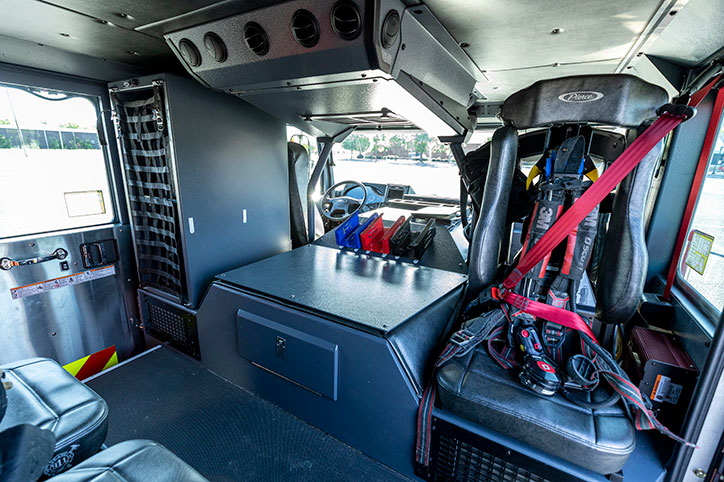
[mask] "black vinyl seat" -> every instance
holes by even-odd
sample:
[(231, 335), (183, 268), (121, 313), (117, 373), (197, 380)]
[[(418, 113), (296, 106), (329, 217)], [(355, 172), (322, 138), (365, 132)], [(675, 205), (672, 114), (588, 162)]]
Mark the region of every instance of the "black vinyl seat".
[(64, 473), (50, 479), (51, 482), (144, 482), (148, 481), (159, 482), (206, 482), (207, 480), (194, 469), (163, 446), (149, 440), (132, 440), (117, 444), (99, 453)]
[[(292, 244), (292, 249), (308, 244), (309, 240), (307, 224), (307, 193), (310, 176), (310, 157), (306, 147), (294, 142), (288, 142), (289, 195), (290, 199), (290, 224)], [(315, 215), (315, 238), (324, 234), (324, 227), (321, 216), (317, 211)]]
[(5, 415), (0, 422), (0, 432), (8, 428), (23, 424), (27, 424), (51, 431), (55, 435), (56, 442), (53, 457), (44, 470), (45, 477), (55, 475), (96, 453), (101, 447), (106, 437), (108, 408), (104, 400), (88, 387), (74, 377), (55, 361), (45, 358), (34, 358), (3, 365), (2, 370), (5, 374), (4, 381), (12, 383), (12, 387), (7, 390), (7, 409)]
[(290, 194), (290, 216), (292, 244), (293, 249), (308, 243), (307, 224), (307, 191), (310, 174), (310, 159), (307, 150), (303, 145), (293, 142), (288, 142), (289, 196)]
[[(635, 447), (635, 431), (620, 405), (598, 410), (584, 409), (560, 396), (546, 397), (533, 392), (521, 384), (515, 370), (505, 371), (491, 359), (483, 342), (466, 356), (452, 359), (437, 371), (439, 403), (443, 408), (497, 432), (507, 434), (536, 448), (602, 474), (611, 474), (620, 470)], [(511, 96), (503, 105), (501, 116), (505, 124), (495, 132), (490, 145), (490, 157), (480, 211), (470, 248), (470, 291), (476, 293), (493, 284), (507, 253), (501, 253), (509, 193), (517, 160), (517, 130), (571, 124), (592, 124), (638, 128), (656, 116), (656, 109), (668, 101), (668, 96), (663, 89), (631, 75), (616, 74), (571, 77), (541, 81)], [(626, 323), (635, 312), (642, 295), (648, 261), (644, 236), (645, 232), (644, 209), (655, 167), (664, 147), (660, 142), (621, 184), (616, 192), (605, 238), (596, 287), (596, 318), (603, 323)]]
[[(487, 354), (480, 350), (474, 350), (464, 357), (454, 358), (440, 369), (437, 379), (440, 402), (447, 409), (467, 419), (596, 472), (606, 474), (616, 472), (622, 468), (635, 446), (635, 435), (634, 430), (622, 407), (617, 405), (599, 410), (585, 409), (572, 403), (559, 394), (551, 398), (538, 395), (522, 385), (514, 372), (501, 369)], [(600, 402), (603, 400), (586, 398), (586, 401)]]

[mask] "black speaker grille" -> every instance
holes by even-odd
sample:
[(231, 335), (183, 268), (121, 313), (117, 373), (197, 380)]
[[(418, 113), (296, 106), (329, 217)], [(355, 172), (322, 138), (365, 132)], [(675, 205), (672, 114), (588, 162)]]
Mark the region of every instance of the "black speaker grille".
[(454, 437), (441, 436), (439, 448), (437, 455), (437, 481), (454, 482), (549, 482), (543, 478), (513, 464), (486, 452), (476, 447), (461, 441)]
[(193, 312), (187, 312), (169, 304), (147, 296), (142, 296), (144, 327), (145, 331), (149, 334), (194, 357), (199, 358), (199, 352), (196, 317)]
[(306, 10), (297, 10), (292, 17), (291, 28), (292, 34), (295, 40), (301, 45), (307, 48), (313, 47), (318, 43), (320, 36), (320, 29), (317, 20), (312, 13)]
[(543, 461), (524, 454), (446, 420), (433, 416), (432, 423), (429, 466), (416, 465), (416, 474), (431, 482), (583, 482), (579, 476), (566, 471), (564, 467), (548, 464)]

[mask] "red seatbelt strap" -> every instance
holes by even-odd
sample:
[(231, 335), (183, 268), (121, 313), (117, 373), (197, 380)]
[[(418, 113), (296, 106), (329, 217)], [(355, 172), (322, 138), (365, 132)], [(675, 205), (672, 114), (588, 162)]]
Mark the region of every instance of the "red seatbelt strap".
[(624, 152), (582, 196), (562, 215), (530, 250), (521, 257), (516, 267), (504, 281), (503, 285), (506, 290), (510, 290), (517, 285), (521, 278), (560, 243), (636, 166), (656, 144), (660, 142), (668, 133), (684, 120), (684, 116), (676, 116), (666, 113), (658, 119), (624, 151)]
[(571, 311), (555, 307), (551, 305), (532, 300), (524, 296), (512, 292), (508, 290), (501, 291), (494, 287), (491, 292), (494, 298), (503, 300), (520, 310), (533, 316), (557, 323), (568, 328), (580, 331), (586, 334), (596, 342), (596, 339), (588, 324), (577, 314)]
[[(707, 168), (712, 148), (716, 139), (718, 125), (724, 106), (724, 89), (721, 89), (718, 93), (705, 138), (684, 214), (673, 253), (671, 262), (663, 295), (663, 299), (666, 300), (670, 299), (671, 290), (678, 268), (681, 254), (693, 215), (699, 193)], [(700, 90), (697, 94), (702, 93), (698, 98), (697, 105), (711, 89), (719, 76), (706, 87)]]
[[(587, 323), (580, 316), (573, 312), (528, 299), (511, 291), (520, 281), (522, 277), (558, 246), (581, 222), (643, 159), (669, 133), (685, 120), (685, 116), (664, 112), (648, 129), (635, 140), (603, 174), (550, 228), (531, 249), (520, 258), (517, 265), (503, 282), (503, 289), (497, 294), (501, 299), (527, 313), (585, 333), (595, 341), (596, 339)], [(691, 96), (689, 107), (696, 107), (718, 79), (712, 81), (705, 87)]]

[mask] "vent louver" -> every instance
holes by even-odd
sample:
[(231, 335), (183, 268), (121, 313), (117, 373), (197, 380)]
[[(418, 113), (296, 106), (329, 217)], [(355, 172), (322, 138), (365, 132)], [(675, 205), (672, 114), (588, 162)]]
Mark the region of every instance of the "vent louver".
[(212, 32), (208, 32), (203, 39), (204, 45), (207, 51), (217, 62), (221, 63), (227, 60), (227, 51), (226, 46), (219, 36)]
[(384, 48), (389, 48), (393, 46), (399, 37), (400, 29), (400, 16), (397, 11), (392, 10), (387, 15), (382, 26), (382, 36), (381, 40)]
[(192, 67), (198, 67), (201, 63), (201, 55), (197, 47), (189, 40), (184, 38), (179, 42), (178, 47), (180, 53), (182, 57), (187, 64)]
[(263, 28), (255, 22), (249, 22), (244, 26), (243, 33), (244, 39), (247, 46), (252, 52), (259, 56), (263, 56), (267, 54), (269, 50), (269, 40), (267, 35)]
[(361, 14), (356, 4), (350, 1), (342, 0), (334, 5), (331, 12), (331, 22), (334, 32), (341, 38), (345, 40), (353, 40), (358, 37), (362, 29), (362, 21)]
[(313, 47), (318, 43), (320, 35), (319, 25), (316, 19), (312, 13), (306, 10), (297, 10), (292, 17), (291, 27), (292, 35), (297, 42), (304, 47), (309, 48)]

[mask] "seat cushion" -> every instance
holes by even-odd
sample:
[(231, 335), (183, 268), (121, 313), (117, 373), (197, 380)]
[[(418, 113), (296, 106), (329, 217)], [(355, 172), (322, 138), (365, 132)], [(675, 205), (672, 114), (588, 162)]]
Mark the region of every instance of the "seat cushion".
[(549, 397), (536, 394), (521, 384), (515, 370), (504, 370), (490, 358), (485, 348), (481, 345), (464, 357), (454, 358), (442, 367), (437, 374), (439, 400), (443, 408), (488, 428), (526, 443), (535, 448), (602, 474), (615, 473), (621, 469), (635, 447), (635, 435), (632, 425), (620, 404), (599, 410), (586, 409), (574, 404), (559, 394)]
[(161, 482), (203, 482), (207, 480), (183, 461), (164, 447), (156, 443), (146, 440), (132, 440), (117, 444), (99, 453), (68, 471), (51, 479), (52, 482), (83, 482), (87, 481), (100, 482), (144, 482), (148, 481)]
[(12, 388), (7, 390), (8, 406), (5, 416), (0, 423), (0, 431), (19, 424), (28, 424), (52, 431), (56, 438), (55, 451), (51, 460), (44, 470), (45, 476), (52, 476), (74, 465), (90, 456), (99, 450), (105, 439), (107, 431), (107, 405), (103, 399), (64, 369), (55, 361), (43, 358), (34, 358), (1, 366), (6, 373), (5, 380), (12, 383)]

